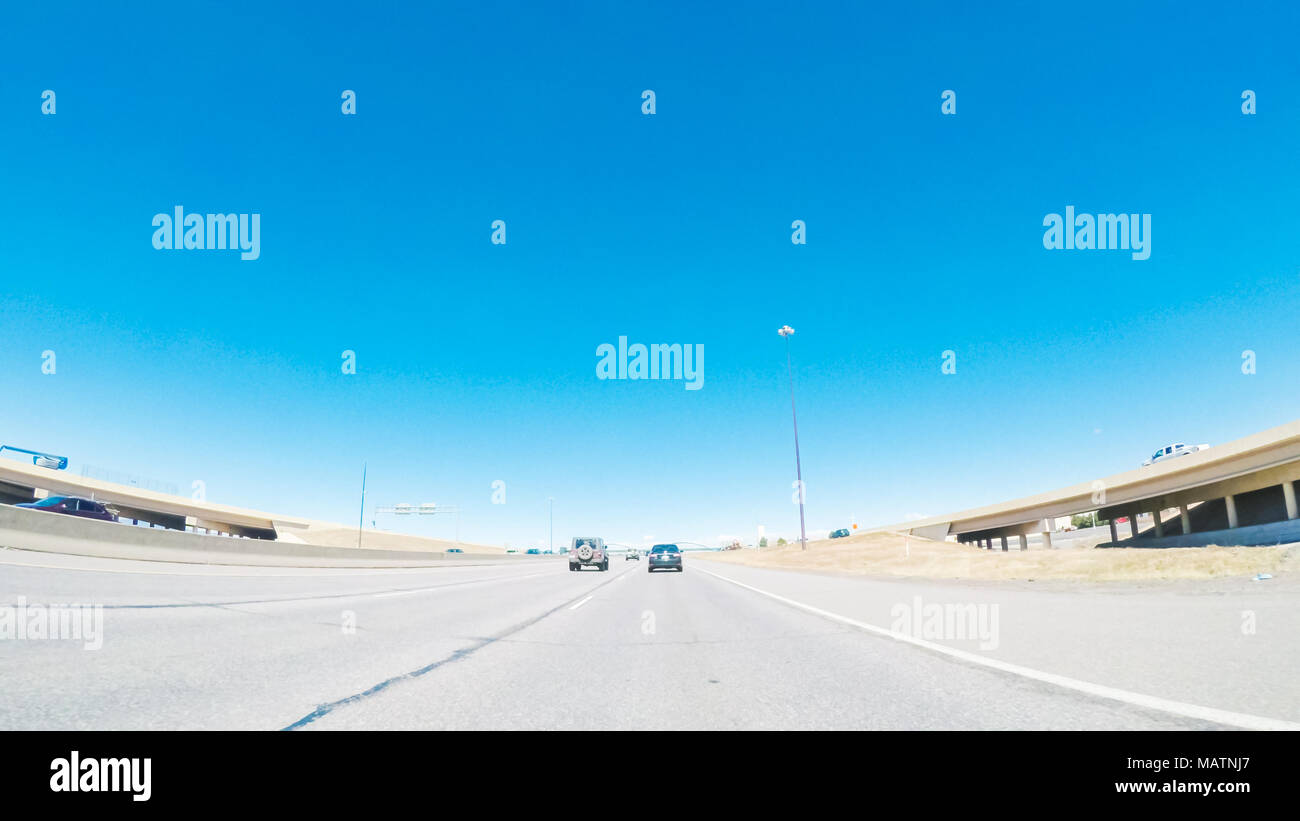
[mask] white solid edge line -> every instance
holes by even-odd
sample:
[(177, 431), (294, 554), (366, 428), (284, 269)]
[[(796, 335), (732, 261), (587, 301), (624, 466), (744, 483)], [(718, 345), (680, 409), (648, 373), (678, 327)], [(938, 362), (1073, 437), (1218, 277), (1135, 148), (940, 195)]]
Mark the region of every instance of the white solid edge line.
[(589, 595), (575, 604), (569, 607), (570, 610), (575, 610), (577, 609), (592, 599), (593, 595)]
[(374, 598), (397, 597), (411, 595), (432, 591), (439, 588), (423, 588), (407, 590), (395, 591), (373, 594)]
[(882, 636), (921, 647), (975, 664), (1099, 697), (1191, 718), (1254, 730), (1300, 730), (1300, 723), (1223, 710), (1170, 700), (1071, 678), (990, 658), (879, 627), (812, 606), (752, 586), (699, 567), (702, 572), (799, 609)]

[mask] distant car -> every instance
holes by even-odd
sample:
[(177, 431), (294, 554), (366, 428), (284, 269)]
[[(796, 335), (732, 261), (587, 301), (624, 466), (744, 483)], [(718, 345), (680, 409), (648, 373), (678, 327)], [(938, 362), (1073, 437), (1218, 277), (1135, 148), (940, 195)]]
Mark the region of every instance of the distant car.
[(625, 560), (640, 560), (640, 555), (637, 550), (630, 550), (625, 556)]
[(681, 552), (676, 544), (660, 544), (653, 547), (648, 556), (648, 572), (653, 572), (657, 569), (674, 569), (680, 573), (683, 569)]
[(526, 551), (526, 554), (531, 555), (539, 555), (541, 551), (537, 548), (531, 548)]
[(457, 548), (451, 548), (446, 551), (449, 553), (464, 553), (463, 549)]
[(594, 566), (603, 571), (607, 571), (609, 567), (607, 550), (602, 538), (596, 537), (573, 537), (569, 555), (569, 570), (574, 571), (579, 571), (586, 566)]
[(1151, 457), (1143, 462), (1142, 466), (1148, 466), (1157, 462), (1191, 454), (1208, 449), (1211, 446), (1207, 444), (1189, 445), (1182, 443), (1174, 443), (1156, 451)]
[(847, 529), (842, 528), (833, 531), (829, 534), (831, 539), (849, 537), (851, 532)]
[(34, 502), (17, 504), (16, 507), (27, 508), (88, 518), (114, 522), (118, 521), (118, 516), (109, 510), (103, 503), (79, 497), (63, 496), (53, 496)]

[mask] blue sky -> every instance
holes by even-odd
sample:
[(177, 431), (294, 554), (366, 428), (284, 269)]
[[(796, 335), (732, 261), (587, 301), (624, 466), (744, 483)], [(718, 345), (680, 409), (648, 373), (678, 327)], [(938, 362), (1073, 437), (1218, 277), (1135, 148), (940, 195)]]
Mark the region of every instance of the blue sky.
[[(782, 324), (791, 324), (810, 529), (883, 523), (1011, 498), (1130, 468), (1167, 441), (1220, 442), (1295, 419), (1300, 380), (1297, 184), (1300, 84), (1293, 53), (1299, 13), (1280, 3), (1211, 16), (1177, 4), (1013, 5), (994, 12), (940, 4), (874, 10), (863, 4), (754, 4), (741, 13), (681, 4), (367, 4), (278, 13), (250, 4), (8, 7), (0, 16), (0, 396), (0, 442), (56, 452), (84, 464), (206, 489), (209, 500), (354, 523), (363, 462), (369, 465), (368, 505), (431, 501), (462, 506), (461, 538), (522, 547), (547, 537), (547, 497), (554, 497), (556, 542), (581, 531), (621, 542), (798, 533)], [(244, 262), (235, 252), (154, 250), (152, 217), (180, 205), (189, 211), (261, 214), (261, 259)], [(1152, 257), (1138, 262), (1122, 251), (1045, 251), (1041, 220), (1065, 209), (1152, 214)], [(598, 381), (595, 349), (619, 339), (704, 345), (704, 388), (688, 392), (680, 381)], [(450, 537), (453, 522), (387, 519), (379, 525)], [(357, 91), (357, 115), (340, 113), (342, 89)], [(957, 115), (940, 114), (942, 90), (957, 91)], [(1242, 90), (1256, 91), (1258, 114), (1241, 114)], [(507, 221), (507, 244), (489, 242), (494, 219)], [(341, 351), (357, 351), (357, 374), (341, 373)], [(790, 243), (794, 219), (807, 222), (807, 245)], [(641, 90), (656, 91), (656, 114), (641, 114)], [(42, 90), (56, 91), (56, 114), (41, 115)], [(956, 351), (956, 374), (940, 373), (942, 351)], [(1257, 352), (1257, 374), (1240, 372), (1245, 349)], [(57, 373), (42, 374), (42, 351), (56, 351)], [(492, 481), (506, 482), (506, 504), (492, 505)]]

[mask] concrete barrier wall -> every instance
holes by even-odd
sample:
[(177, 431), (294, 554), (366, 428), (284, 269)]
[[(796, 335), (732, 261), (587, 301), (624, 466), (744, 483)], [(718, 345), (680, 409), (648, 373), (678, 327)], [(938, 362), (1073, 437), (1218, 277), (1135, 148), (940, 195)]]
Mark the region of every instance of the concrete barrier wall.
[(520, 555), (461, 554), (320, 546), (261, 540), (231, 538), (160, 529), (152, 529), (4, 505), (0, 505), (0, 547), (83, 556), (206, 564), (299, 567), (397, 567), (464, 566), (541, 560), (545, 558)]

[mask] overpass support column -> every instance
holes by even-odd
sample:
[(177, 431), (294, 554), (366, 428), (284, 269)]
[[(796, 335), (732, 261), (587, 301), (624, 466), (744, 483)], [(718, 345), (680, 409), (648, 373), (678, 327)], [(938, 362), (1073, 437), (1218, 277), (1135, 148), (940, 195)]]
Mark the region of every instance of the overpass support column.
[(1286, 481), (1282, 484), (1284, 495), (1287, 515), (1288, 519), (1296, 519), (1300, 514), (1297, 509), (1297, 503), (1294, 482)]
[(1116, 522), (1112, 516), (1109, 522), (1109, 527), (1111, 539), (1111, 542), (1114, 543), (1119, 541)]
[(1160, 510), (1158, 509), (1152, 512), (1155, 529), (1157, 537), (1163, 537), (1164, 534), (1163, 523), (1161, 519)]
[(1019, 536), (1019, 549), (1022, 551), (1026, 551), (1028, 548), (1027, 535), (1022, 532)]
[(1135, 513), (1129, 515), (1130, 534), (1132, 538), (1137, 538), (1138, 536), (1137, 514)]
[(1052, 534), (1050, 530), (1044, 530), (1042, 533), (1045, 548), (1049, 549), (1053, 549), (1052, 540)]
[(1180, 506), (1180, 517), (1183, 535), (1187, 535), (1191, 533), (1191, 526), (1189, 510), (1188, 506), (1185, 504)]
[(1235, 499), (1233, 495), (1224, 496), (1229, 528), (1234, 529), (1238, 527), (1238, 517), (1235, 503)]
[(1006, 536), (1000, 536), (1001, 550), (1004, 552), (1008, 551), (1008, 541)]

